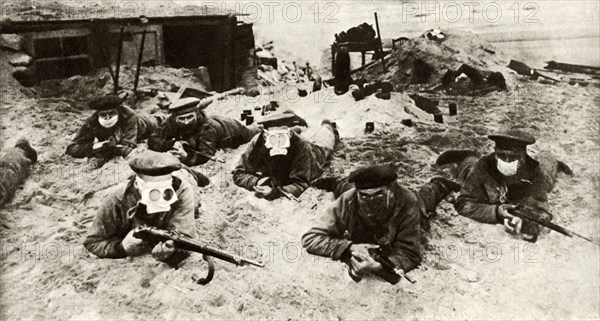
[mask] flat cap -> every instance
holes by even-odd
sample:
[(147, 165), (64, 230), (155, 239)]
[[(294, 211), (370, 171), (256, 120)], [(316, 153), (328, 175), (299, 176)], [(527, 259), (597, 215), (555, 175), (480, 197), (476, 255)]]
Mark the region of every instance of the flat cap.
[(122, 104), (123, 100), (123, 99), (116, 95), (107, 95), (102, 97), (101, 97), (90, 102), (89, 105), (90, 108), (95, 110), (102, 111), (108, 110), (110, 109), (114, 109), (118, 107)]
[(258, 124), (264, 126), (262, 127), (266, 129), (274, 127), (287, 127), (302, 126), (307, 127), (306, 121), (294, 113), (290, 111), (286, 111), (286, 112), (279, 114), (270, 115), (257, 122)]
[(505, 130), (489, 135), (488, 138), (496, 143), (496, 147), (506, 149), (520, 148), (524, 148), (528, 145), (534, 144), (536, 142), (535, 138), (531, 135), (519, 129), (508, 129), (510, 130)]
[(350, 183), (354, 183), (357, 189), (367, 189), (379, 187), (386, 186), (397, 179), (397, 174), (394, 167), (387, 165), (374, 165), (360, 168), (354, 171), (350, 174), (348, 178)]
[(174, 156), (168, 153), (161, 153), (148, 150), (131, 160), (129, 164), (132, 170), (138, 174), (141, 174), (151, 176), (156, 176), (167, 175), (182, 168), (181, 162)]
[(193, 97), (189, 97), (185, 98), (182, 98), (177, 100), (170, 104), (168, 111), (175, 114), (189, 113), (187, 112), (195, 111), (199, 104), (201, 100), (197, 98)]

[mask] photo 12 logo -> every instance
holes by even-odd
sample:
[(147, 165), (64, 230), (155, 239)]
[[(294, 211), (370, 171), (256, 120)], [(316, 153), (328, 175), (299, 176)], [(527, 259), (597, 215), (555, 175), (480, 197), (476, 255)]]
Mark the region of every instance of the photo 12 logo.
[(405, 23), (410, 21), (415, 18), (420, 18), (421, 23), (442, 22), (454, 23), (467, 21), (471, 23), (482, 20), (488, 23), (497, 23), (504, 18), (510, 17), (514, 23), (540, 23), (536, 16), (539, 11), (539, 5), (535, 2), (515, 2), (503, 1), (499, 2), (493, 1), (478, 2), (474, 1), (457, 2), (445, 1), (423, 1), (421, 2), (407, 2), (403, 3), (401, 8), (402, 14), (402, 22)]
[[(340, 10), (338, 3), (334, 2), (330, 2), (316, 1), (312, 2), (308, 1), (242, 1), (236, 2), (232, 1), (210, 2), (197, 2), (193, 1), (188, 3), (199, 6), (207, 13), (213, 13), (217, 12), (223, 14), (235, 12), (242, 20), (248, 23), (266, 22), (271, 23), (275, 22), (279, 19), (289, 23), (296, 23), (302, 20), (303, 17), (312, 18), (303, 20), (307, 22), (311, 21), (315, 23), (335, 23), (339, 22), (336, 17)], [(179, 2), (183, 4), (188, 4), (184, 1)]]

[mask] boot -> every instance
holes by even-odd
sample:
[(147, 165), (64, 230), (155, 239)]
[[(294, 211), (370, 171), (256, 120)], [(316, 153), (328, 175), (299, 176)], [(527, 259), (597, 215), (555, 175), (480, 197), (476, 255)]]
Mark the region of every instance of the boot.
[(20, 138), (16, 143), (15, 147), (19, 148), (19, 149), (23, 150), (25, 157), (32, 161), (30, 162), (33, 164), (37, 162), (37, 152), (32, 148), (27, 140), (23, 138)]
[(311, 186), (315, 187), (315, 188), (324, 190), (329, 192), (333, 192), (338, 183), (342, 180), (342, 178), (338, 176), (325, 176), (315, 179), (311, 184)]
[(343, 178), (339, 176), (325, 176), (317, 179), (313, 181), (312, 185), (313, 187), (329, 191), (334, 193), (334, 197), (337, 198), (347, 191), (353, 188), (354, 184), (349, 183), (347, 178)]
[(441, 177), (435, 177), (423, 186), (419, 191), (419, 196), (427, 213), (435, 213), (437, 205), (444, 199), (452, 192), (458, 192), (461, 188), (460, 184), (457, 183), (445, 178)]
[(565, 163), (561, 161), (558, 161), (557, 168), (558, 172), (562, 172), (568, 175), (573, 176), (574, 173), (573, 172), (571, 168)]
[(337, 125), (327, 119), (326, 119), (322, 121), (321, 126), (325, 125), (329, 125), (330, 126), (335, 138), (335, 145), (337, 145), (340, 141), (340, 136), (337, 127)]
[(432, 179), (431, 179), (430, 183), (437, 183), (441, 185), (444, 191), (447, 191), (446, 196), (445, 194), (444, 198), (451, 192), (460, 192), (462, 186), (458, 183), (449, 179), (447, 179), (443, 177), (436, 177)]
[(443, 165), (456, 163), (459, 164), (466, 158), (471, 156), (479, 158), (481, 155), (477, 151), (469, 150), (451, 150), (443, 152), (436, 161), (436, 165), (440, 166)]

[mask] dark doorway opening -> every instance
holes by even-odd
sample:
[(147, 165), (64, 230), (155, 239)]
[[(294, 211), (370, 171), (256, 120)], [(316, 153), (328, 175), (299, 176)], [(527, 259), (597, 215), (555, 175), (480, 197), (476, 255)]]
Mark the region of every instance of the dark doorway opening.
[(163, 35), (165, 63), (175, 68), (194, 68), (202, 66), (207, 67), (210, 75), (211, 85), (215, 90), (220, 91), (228, 89), (223, 87), (224, 81), (223, 67), (224, 45), (221, 40), (221, 26), (210, 26), (194, 25), (192, 26), (163, 26)]

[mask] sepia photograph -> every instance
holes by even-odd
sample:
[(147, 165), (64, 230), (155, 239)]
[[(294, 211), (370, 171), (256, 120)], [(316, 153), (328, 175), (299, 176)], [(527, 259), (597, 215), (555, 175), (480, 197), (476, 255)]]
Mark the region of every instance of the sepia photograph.
[(600, 1), (596, 0), (128, 0), (1, 0), (0, 5), (0, 320), (600, 320)]

